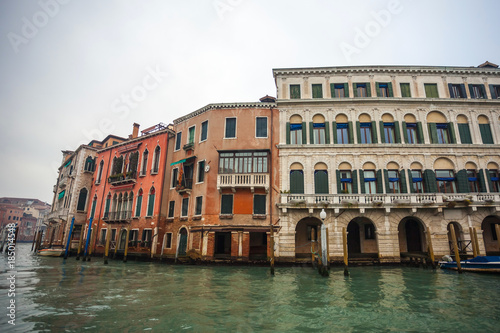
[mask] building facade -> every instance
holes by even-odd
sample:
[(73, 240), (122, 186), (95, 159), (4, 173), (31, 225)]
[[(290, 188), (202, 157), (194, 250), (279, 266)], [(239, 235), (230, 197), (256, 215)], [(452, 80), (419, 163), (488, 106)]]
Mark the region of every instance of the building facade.
[(269, 252), (269, 241), (271, 225), (276, 225), (278, 218), (276, 203), (279, 195), (277, 149), (279, 124), (278, 123), (278, 112), (273, 98), (267, 96), (258, 103), (241, 103), (211, 104), (180, 118), (174, 120), (175, 139), (169, 143), (169, 153), (167, 159), (167, 181), (164, 186), (165, 208), (167, 212), (166, 226), (161, 254), (164, 258), (177, 258), (191, 254), (191, 257), (204, 260), (267, 260)]
[[(328, 227), (328, 248), (332, 260), (340, 260), (343, 255), (342, 229), (346, 228), (349, 258), (369, 258), (381, 262), (397, 262), (412, 254), (426, 254), (431, 244), (437, 257), (450, 253), (450, 225), (454, 226), (462, 253), (472, 255), (471, 237), (476, 231), (481, 254), (500, 253), (494, 226), (500, 222), (499, 172), (500, 158), (500, 72), (496, 65), (487, 62), (477, 67), (438, 67), (380, 66), (273, 69), (277, 89), (280, 129), (279, 133), (280, 189), (282, 193), (278, 204), (280, 233), (276, 254), (281, 261), (293, 261), (311, 257), (310, 241), (323, 222)], [(318, 215), (323, 208), (328, 216), (322, 221)]]

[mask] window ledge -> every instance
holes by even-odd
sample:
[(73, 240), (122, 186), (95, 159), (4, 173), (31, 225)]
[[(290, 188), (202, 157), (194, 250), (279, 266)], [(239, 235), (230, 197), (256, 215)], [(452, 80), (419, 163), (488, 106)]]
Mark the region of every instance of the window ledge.
[(146, 175), (146, 173), (141, 173), (143, 172), (139, 173), (139, 177), (145, 177)]
[(96, 180), (95, 185), (100, 185), (100, 182), (97, 182)]
[(157, 175), (158, 173), (158, 171), (154, 172), (155, 171), (151, 171), (151, 175)]
[(180, 217), (180, 221), (187, 221), (188, 219), (188, 217), (186, 216), (184, 217)]
[(195, 216), (191, 219), (196, 220), (201, 220), (202, 216), (200, 215), (196, 215), (198, 216)]
[(174, 218), (172, 217), (168, 217), (166, 220), (166, 222), (173, 222), (174, 220)]
[(154, 217), (152, 216), (145, 216), (146, 219), (151, 219)]
[(132, 219), (136, 219), (136, 220), (140, 218), (140, 216), (133, 216)]
[(267, 214), (254, 214), (252, 215), (253, 219), (265, 219), (267, 218)]
[(221, 219), (231, 219), (233, 218), (233, 214), (220, 214), (219, 217)]

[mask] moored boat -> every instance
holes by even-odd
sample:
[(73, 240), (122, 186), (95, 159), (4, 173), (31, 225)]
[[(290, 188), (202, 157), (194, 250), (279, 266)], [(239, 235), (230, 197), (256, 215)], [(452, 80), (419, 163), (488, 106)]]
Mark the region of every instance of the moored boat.
[(48, 256), (59, 257), (63, 255), (64, 253), (64, 249), (60, 248), (49, 248), (47, 249), (42, 249), (38, 251), (38, 255), (43, 256)]
[[(500, 273), (500, 256), (478, 256), (472, 259), (460, 261), (462, 271), (477, 272)], [(439, 261), (439, 266), (443, 269), (457, 270), (457, 261)]]

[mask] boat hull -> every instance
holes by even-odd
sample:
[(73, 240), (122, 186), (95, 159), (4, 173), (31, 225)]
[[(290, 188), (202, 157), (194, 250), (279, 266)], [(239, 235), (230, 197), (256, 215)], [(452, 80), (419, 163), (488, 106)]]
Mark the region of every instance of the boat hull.
[(43, 256), (59, 257), (63, 255), (64, 254), (64, 250), (60, 249), (43, 249), (38, 251), (38, 255)]
[[(479, 256), (469, 260), (460, 261), (461, 269), (463, 271), (475, 272), (486, 273), (500, 273), (500, 256)], [(458, 270), (456, 261), (448, 262), (444, 261), (440, 261), (439, 264), (442, 269)]]

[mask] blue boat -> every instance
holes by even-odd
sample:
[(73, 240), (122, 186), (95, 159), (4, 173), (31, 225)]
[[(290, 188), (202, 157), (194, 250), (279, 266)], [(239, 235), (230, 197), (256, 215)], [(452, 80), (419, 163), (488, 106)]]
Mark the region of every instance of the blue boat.
[[(460, 261), (462, 271), (477, 272), (500, 273), (500, 256), (478, 256), (472, 259)], [(457, 261), (439, 261), (439, 266), (443, 269), (457, 270)]]

